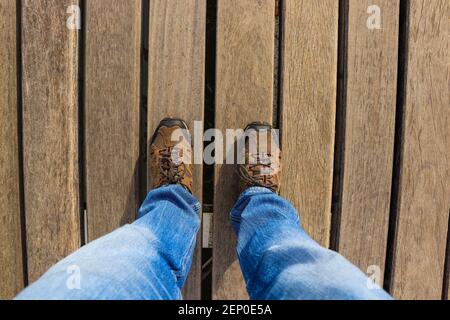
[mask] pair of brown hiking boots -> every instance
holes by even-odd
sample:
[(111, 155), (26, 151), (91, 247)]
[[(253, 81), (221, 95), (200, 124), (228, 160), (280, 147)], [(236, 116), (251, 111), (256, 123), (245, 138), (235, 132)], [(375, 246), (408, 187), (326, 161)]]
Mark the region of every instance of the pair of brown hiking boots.
[[(177, 183), (192, 194), (193, 186), (192, 153), (191, 138), (187, 124), (181, 119), (164, 119), (157, 128), (151, 142), (150, 165), (152, 189)], [(237, 170), (241, 192), (251, 187), (263, 187), (269, 189), (275, 193), (279, 194), (281, 181), (281, 153), (278, 135), (269, 124), (256, 122), (248, 125), (244, 132), (243, 143), (238, 143), (238, 155), (242, 153), (241, 159), (236, 159), (238, 163)]]

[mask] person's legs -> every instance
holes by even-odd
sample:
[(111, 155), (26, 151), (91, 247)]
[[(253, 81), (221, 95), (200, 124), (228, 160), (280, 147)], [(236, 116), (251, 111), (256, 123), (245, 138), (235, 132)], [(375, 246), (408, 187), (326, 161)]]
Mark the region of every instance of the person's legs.
[(181, 291), (189, 271), (196, 241), (196, 235), (200, 225), (199, 212), (201, 206), (192, 194), (193, 180), (191, 158), (191, 140), (187, 125), (182, 119), (164, 119), (155, 131), (150, 147), (149, 183), (152, 190), (147, 197), (139, 212), (139, 219), (131, 225), (126, 226), (88, 245), (62, 261), (52, 268), (39, 280), (19, 295), (17, 299), (124, 299), (128, 300), (147, 299), (181, 299)]
[(278, 196), (281, 186), (281, 153), (278, 134), (268, 123), (251, 123), (245, 130), (245, 150), (245, 162), (239, 165), (238, 170), (242, 194), (231, 214), (233, 227), (238, 236), (237, 252), (249, 294), (252, 299), (390, 299), (389, 295), (382, 290), (369, 290), (373, 285), (363, 273), (337, 253), (323, 248), (309, 237), (301, 227), (297, 212), (290, 203)]
[(347, 299), (392, 299), (383, 289), (370, 289), (369, 280), (361, 271), (337, 253), (323, 248), (309, 237), (301, 227), (297, 212), (290, 203), (269, 190), (261, 187), (254, 187), (246, 190), (241, 196), (231, 214), (233, 227), (238, 236), (237, 251), (243, 273), (251, 299), (279, 299), (298, 300), (332, 299), (336, 300)]
[(178, 185), (170, 185), (153, 190), (147, 197), (139, 212), (139, 220), (89, 244), (52, 267), (45, 275), (20, 294), (16, 299), (61, 299), (65, 300), (82, 299), (108, 300), (181, 299), (181, 291), (189, 271), (196, 241), (196, 236), (200, 223), (199, 215), (200, 203), (184, 188)]

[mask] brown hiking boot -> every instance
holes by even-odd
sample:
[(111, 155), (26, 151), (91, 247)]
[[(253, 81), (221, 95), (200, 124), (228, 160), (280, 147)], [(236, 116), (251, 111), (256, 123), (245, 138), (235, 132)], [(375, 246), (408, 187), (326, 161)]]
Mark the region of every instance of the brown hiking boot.
[(193, 185), (192, 162), (192, 154), (191, 139), (187, 124), (183, 120), (177, 119), (163, 119), (152, 137), (150, 149), (150, 177), (152, 189), (173, 184), (179, 184), (192, 194)]
[(245, 130), (245, 163), (238, 166), (238, 174), (241, 180), (241, 192), (249, 188), (257, 186), (269, 189), (275, 193), (279, 194), (281, 185), (281, 152), (279, 144), (279, 137), (277, 132), (272, 130), (272, 126), (266, 123), (260, 123), (256, 122), (247, 126)]

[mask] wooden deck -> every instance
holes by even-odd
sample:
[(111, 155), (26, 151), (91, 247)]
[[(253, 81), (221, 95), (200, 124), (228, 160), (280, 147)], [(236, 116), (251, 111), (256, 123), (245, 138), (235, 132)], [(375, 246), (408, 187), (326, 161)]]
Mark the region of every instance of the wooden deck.
[[(193, 127), (194, 121), (203, 121), (205, 128), (238, 129), (252, 120), (266, 120), (281, 129), (283, 152), (283, 195), (297, 206), (305, 229), (321, 244), (339, 252), (371, 275), (378, 270), (385, 287), (398, 299), (449, 299), (450, 137), (450, 1), (446, 0), (142, 0), (0, 0), (0, 298), (11, 298), (26, 285), (34, 281), (53, 264), (81, 246), (133, 220), (147, 190), (147, 145), (155, 127), (165, 116), (182, 117)], [(212, 250), (202, 249), (201, 234), (185, 293), (185, 298), (243, 299), (247, 297), (235, 251), (235, 241), (227, 215), (238, 195), (232, 166), (219, 164), (214, 167), (195, 166), (195, 194), (213, 214)], [(70, 29), (65, 22), (72, 16), (67, 10), (72, 4), (81, 6), (81, 30)], [(380, 29), (376, 28), (377, 6), (380, 10)]]

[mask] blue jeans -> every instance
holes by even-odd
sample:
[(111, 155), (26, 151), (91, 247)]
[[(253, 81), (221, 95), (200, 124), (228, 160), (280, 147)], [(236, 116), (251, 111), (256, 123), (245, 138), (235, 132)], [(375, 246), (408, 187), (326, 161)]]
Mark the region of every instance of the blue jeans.
[[(196, 199), (180, 186), (168, 186), (151, 191), (139, 211), (139, 218), (135, 223), (123, 227), (114, 232), (87, 245), (54, 266), (36, 282), (19, 294), (17, 299), (105, 299), (109, 300), (182, 299), (181, 290), (189, 272), (200, 223), (199, 215), (200, 205)], [(265, 188), (251, 188), (243, 193), (231, 213), (233, 227), (238, 236), (237, 252), (250, 298), (258, 299), (392, 299), (383, 289), (370, 289), (366, 275), (338, 254), (321, 247), (302, 230), (297, 212), (290, 203)]]

